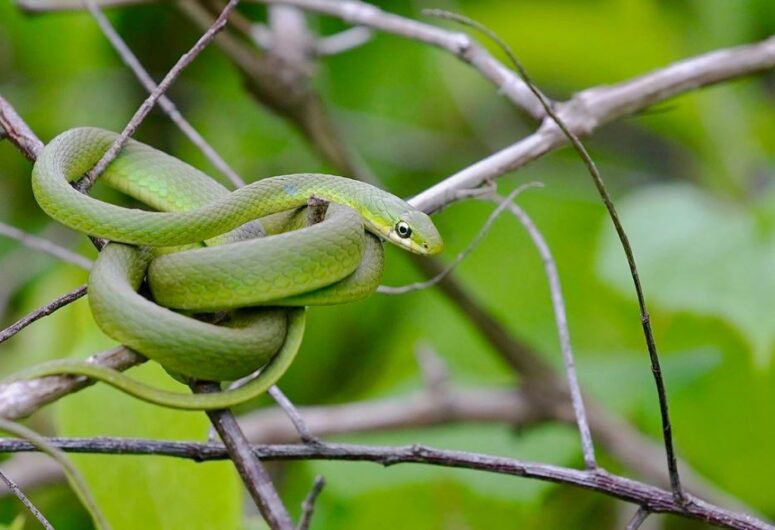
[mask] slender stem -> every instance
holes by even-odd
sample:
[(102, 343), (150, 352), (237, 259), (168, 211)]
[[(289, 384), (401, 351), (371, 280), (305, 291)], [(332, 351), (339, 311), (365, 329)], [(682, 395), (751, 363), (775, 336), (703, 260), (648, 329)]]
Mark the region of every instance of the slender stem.
[(305, 443), (319, 443), (319, 439), (312, 434), (297, 409), (278, 386), (274, 385), (267, 391), (290, 420), (298, 433), (301, 440)]
[(164, 78), (138, 109), (127, 125), (115, 141), (93, 168), (80, 180), (76, 186), (80, 191), (85, 192), (89, 190), (98, 177), (117, 156), (126, 143), (133, 134), (156, 103), (187, 66), (202, 52), (218, 33), (225, 27), (229, 15), (236, 7), (240, 0), (230, 0), (221, 13), (190, 50), (185, 53), (169, 71)]
[(662, 424), (667, 463), (673, 494), (677, 503), (681, 504), (686, 500), (681, 484), (673, 440), (666, 388), (663, 380), (658, 353), (646, 305), (645, 298), (631, 245), (597, 166), (576, 134), (572, 132), (554, 110), (551, 103), (537, 87), (522, 64), (503, 40), (489, 28), (469, 18), (453, 13), (437, 10), (432, 12), (436, 16), (447, 18), (471, 26), (488, 35), (504, 50), (524, 81), (543, 107), (547, 115), (556, 125), (570, 142), (584, 163), (607, 210), (625, 252), (637, 296), (643, 330), (651, 365), (652, 372), (656, 385)]
[[(741, 530), (775, 530), (775, 526), (751, 516), (726, 510), (691, 496), (688, 504), (677, 503), (670, 491), (610, 473), (600, 468), (593, 470), (583, 470), (468, 452), (440, 449), (421, 445), (399, 446), (375, 446), (351, 444), (325, 443), (321, 444), (269, 445), (253, 445), (253, 451), (261, 460), (307, 460), (314, 459), (373, 462), (388, 466), (404, 463), (417, 463), (490, 472), (567, 485), (600, 493), (642, 506), (654, 513), (670, 513), (720, 527)], [(230, 458), (224, 445), (208, 443), (111, 438), (76, 439), (66, 438), (50, 438), (47, 442), (67, 452), (110, 454), (165, 455), (201, 462)], [(0, 452), (27, 452), (37, 450), (28, 442), (17, 439), (0, 439)]]
[(508, 206), (513, 199), (522, 192), (529, 188), (538, 187), (542, 187), (541, 183), (534, 182), (522, 185), (514, 190), (498, 204), (469, 244), (438, 274), (429, 279), (424, 281), (397, 287), (387, 286), (379, 286), (377, 290), (380, 293), (390, 295), (399, 295), (428, 288), (437, 284), (452, 272), (479, 244), (489, 231), (500, 214), (507, 210)]
[(34, 162), (39, 154), (43, 149), (44, 145), (11, 105), (0, 95), (0, 128), (3, 132), (3, 137), (9, 139), (21, 152), (27, 159)]
[[(0, 384), (0, 416), (11, 419), (27, 417), (47, 404), (51, 403), (66, 395), (70, 394), (94, 384), (94, 380), (79, 376), (59, 375)], [(135, 352), (124, 347), (119, 347), (97, 353), (87, 358), (87, 362), (121, 371), (145, 362), (146, 358)]]
[(648, 517), (650, 515), (650, 511), (642, 506), (640, 506), (634, 514), (626, 526), (626, 530), (638, 530)]
[[(15, 3), (24, 11), (28, 13), (35, 14), (50, 12), (67, 11), (77, 11), (83, 9), (83, 0), (15, 0)], [(105, 8), (111, 8), (135, 5), (138, 4), (150, 4), (158, 0), (98, 0), (99, 5)]]
[(393, 34), (434, 46), (447, 51), (474, 68), (485, 78), (498, 87), (500, 92), (533, 117), (541, 118), (543, 113), (538, 103), (522, 81), (512, 71), (497, 60), (484, 48), (463, 33), (450, 31), (384, 11), (369, 3), (350, 0), (252, 0), (258, 3), (290, 5), (304, 9), (337, 17), (347, 22)]
[(0, 471), (0, 479), (5, 483), (8, 488), (22, 503), (46, 530), (54, 530), (53, 526), (13, 481), (6, 475)]
[(8, 224), (0, 222), (0, 234), (18, 241), (27, 247), (50, 255), (68, 263), (75, 265), (86, 270), (90, 270), (93, 263), (93, 261), (51, 241), (26, 232)]
[[(160, 107), (178, 127), (217, 169), (227, 177), (236, 188), (246, 185), (244, 181), (184, 117), (179, 111), (176, 106), (167, 96), (162, 94), (158, 100)], [(95, 20), (105, 36), (123, 61), (132, 71), (145, 89), (152, 94), (159, 89), (157, 85), (103, 13), (96, 0), (83, 0), (84, 4)]]
[(316, 501), (325, 485), (325, 481), (322, 476), (318, 475), (315, 479), (311, 490), (302, 504), (302, 516), (296, 530), (309, 530), (309, 529), (314, 511)]
[(57, 298), (43, 306), (33, 311), (0, 332), (0, 344), (9, 339), (31, 324), (40, 319), (53, 313), (59, 309), (71, 303), (84, 296), (87, 291), (87, 286), (83, 285)]
[[(225, 448), (229, 455), (256, 505), (267, 523), (272, 530), (290, 530), (294, 528), (289, 515), (282, 502), (266, 470), (252, 450), (250, 445), (233, 414), (230, 410), (206, 411), (209, 418), (224, 444)], [(216, 383), (208, 382), (200, 382), (191, 386), (197, 392), (220, 392), (220, 386)]]
[[(519, 221), (528, 233), (540, 255), (543, 263), (549, 286), (559, 340), (566, 371), (566, 377), (570, 391), (571, 401), (580, 435), (585, 464), (588, 469), (593, 469), (597, 467), (593, 442), (582, 395), (578, 380), (570, 338), (570, 334), (564, 300), (557, 267), (548, 244), (535, 224), (525, 211), (512, 201), (508, 201), (508, 209)], [(498, 196), (483, 197), (482, 199), (501, 204), (504, 199)]]

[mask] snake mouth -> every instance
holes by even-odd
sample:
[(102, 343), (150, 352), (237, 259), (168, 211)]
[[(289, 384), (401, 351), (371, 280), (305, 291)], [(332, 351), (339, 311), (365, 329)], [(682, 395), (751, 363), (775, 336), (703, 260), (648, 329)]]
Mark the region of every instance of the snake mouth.
[(401, 238), (395, 231), (391, 231), (387, 237), (389, 241), (398, 246), (415, 254), (431, 256), (439, 254), (443, 248), (443, 244), (440, 238), (424, 240), (425, 241), (418, 242), (412, 239)]

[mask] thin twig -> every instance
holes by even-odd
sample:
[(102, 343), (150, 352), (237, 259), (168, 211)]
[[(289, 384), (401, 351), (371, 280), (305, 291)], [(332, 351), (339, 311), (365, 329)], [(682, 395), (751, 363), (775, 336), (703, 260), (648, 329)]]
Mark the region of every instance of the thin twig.
[[(74, 11), (83, 9), (83, 0), (15, 0), (16, 5), (25, 12), (35, 14), (48, 12), (65, 11)], [(98, 0), (98, 4), (102, 7), (107, 8), (111, 8), (142, 4), (150, 4), (158, 0)]]
[(0, 343), (4, 342), (34, 322), (48, 315), (84, 296), (87, 291), (87, 286), (83, 285), (59, 297), (28, 314), (16, 322), (1, 331), (0, 332)]
[[(162, 94), (158, 100), (159, 105), (169, 117), (214, 166), (230, 180), (234, 186), (238, 188), (245, 185), (244, 181), (183, 116), (168, 96)], [(84, 4), (95, 20), (105, 36), (123, 61), (133, 72), (141, 84), (152, 95), (158, 88), (155, 82), (102, 12), (96, 0), (82, 0)]]
[(307, 443), (319, 443), (319, 439), (311, 433), (298, 410), (282, 391), (278, 386), (274, 385), (268, 390), (269, 394), (288, 417), (297, 431), (302, 442)]
[[(272, 60), (272, 55), (258, 53), (255, 48), (229, 31), (225, 31), (216, 37), (216, 43), (243, 75), (250, 95), (260, 103), (287, 119), (296, 126), (338, 174), (355, 178), (375, 184), (374, 176), (358, 155), (342, 139), (342, 135), (329, 113), (325, 104), (309, 82), (307, 74), (295, 70), (295, 65), (286, 61)], [(176, 6), (200, 28), (206, 28), (212, 21), (212, 15), (202, 3), (195, 0), (177, 0)], [(235, 30), (239, 17), (233, 17)]]
[(526, 84), (540, 102), (546, 113), (561, 130), (583, 161), (589, 172), (613, 223), (625, 253), (638, 300), (641, 322), (650, 359), (651, 367), (657, 390), (668, 469), (673, 493), (677, 504), (681, 504), (686, 500), (681, 484), (672, 434), (672, 427), (669, 415), (667, 392), (661, 372), (660, 362), (640, 279), (632, 248), (612, 200), (597, 166), (580, 140), (566, 125), (553, 109), (550, 102), (537, 87), (510, 48), (500, 37), (487, 27), (469, 18), (450, 12), (433, 10), (428, 13), (473, 27), (489, 36), (504, 50)]
[[(468, 452), (439, 449), (421, 445), (399, 446), (378, 446), (330, 443), (323, 444), (257, 445), (252, 446), (255, 455), (262, 460), (305, 460), (316, 459), (373, 462), (388, 466), (404, 463), (417, 463), (484, 471), (567, 485), (594, 491), (645, 507), (653, 513), (669, 513), (705, 522), (716, 526), (738, 530), (775, 530), (775, 526), (751, 516), (729, 511), (694, 497), (686, 504), (679, 504), (673, 497), (671, 491), (613, 474), (599, 468), (591, 471)], [(109, 454), (164, 455), (200, 462), (230, 458), (227, 450), (220, 444), (172, 441), (159, 441), (100, 437), (89, 439), (51, 438), (46, 441), (66, 452)], [(0, 439), (0, 452), (26, 452), (36, 450), (30, 443), (17, 439)]]
[(650, 511), (642, 506), (640, 506), (635, 513), (626, 526), (626, 530), (638, 530), (650, 514)]
[[(253, 452), (249, 443), (232, 412), (228, 410), (207, 411), (208, 416), (219, 435), (230, 457), (255, 503), (271, 530), (293, 530), (291, 519), (276, 490), (267, 471)], [(191, 386), (197, 392), (220, 392), (220, 387), (217, 383), (205, 382), (199, 382)]]
[[(597, 467), (594, 447), (576, 371), (574, 358), (571, 343), (565, 304), (556, 263), (552, 255), (550, 248), (535, 224), (525, 211), (509, 199), (507, 206), (510, 212), (518, 219), (530, 236), (542, 260), (549, 286), (561, 350), (563, 356), (573, 409), (580, 435), (585, 464), (588, 469), (593, 469)], [(501, 205), (505, 199), (496, 195), (481, 198)]]
[(73, 491), (91, 517), (96, 530), (110, 530), (110, 526), (87, 485), (85, 480), (80, 472), (62, 450), (49, 443), (46, 438), (29, 428), (6, 418), (0, 417), (0, 431), (4, 431), (24, 440), (38, 451), (45, 454), (57, 463), (64, 473)]
[(445, 403), (444, 397), (449, 393), (447, 389), (450, 378), (450, 374), (449, 367), (440, 355), (430, 344), (424, 343), (420, 343), (414, 350), (415, 355), (423, 380), (426, 392), (431, 395), (430, 399), (438, 402)]
[(371, 40), (373, 33), (370, 29), (360, 26), (356, 26), (329, 36), (319, 38), (314, 45), (314, 52), (320, 56), (330, 56), (339, 54), (354, 49), (363, 45)]
[[(575, 417), (566, 395), (541, 408), (524, 390), (483, 388), (474, 389), (457, 386), (440, 385), (433, 393), (423, 389), (408, 395), (334, 405), (299, 407), (300, 412), (311, 430), (321, 437), (355, 433), (381, 432), (455, 424), (496, 424), (512, 426), (520, 431), (549, 422), (574, 423)], [(612, 457), (645, 480), (657, 484), (669, 484), (664, 467), (662, 448), (623, 420), (613, 417), (590, 401), (589, 408), (593, 431), (602, 445)], [(297, 430), (288, 421), (286, 413), (278, 407), (258, 409), (237, 419), (245, 435), (252, 443), (271, 444), (296, 443), (299, 438)], [(748, 513), (754, 511), (707, 482), (688, 467), (684, 467), (683, 479), (689, 491), (717, 505)], [(25, 463), (27, 473), (19, 479), (20, 486), (27, 488), (35, 487), (35, 475), (43, 474), (49, 480), (55, 479), (57, 469), (44, 463)], [(0, 390), (0, 403), (5, 401), (4, 391)], [(32, 392), (22, 393), (23, 398)], [(4, 414), (8, 409), (0, 409)]]
[[(753, 74), (775, 67), (775, 36), (753, 44), (717, 50), (674, 63), (654, 71), (617, 84), (590, 88), (578, 93), (570, 100), (556, 104), (556, 113), (575, 135), (588, 136), (607, 124), (689, 91)], [(455, 200), (460, 190), (473, 189), (528, 164), (568, 143), (568, 139), (552, 119), (545, 119), (538, 131), (515, 143), (461, 170), (420, 193), (408, 202), (428, 213), (436, 211)]]
[(43, 150), (44, 145), (19, 115), (10, 103), (0, 95), (0, 127), (3, 131), (3, 137), (9, 139), (22, 153), (28, 160), (35, 161), (40, 152)]
[(18, 241), (27, 247), (48, 254), (68, 263), (78, 266), (86, 270), (90, 270), (93, 264), (93, 261), (53, 242), (47, 239), (39, 237), (2, 222), (0, 222), (0, 234)]
[(431, 287), (437, 284), (456, 268), (479, 244), (489, 231), (499, 215), (505, 211), (512, 200), (523, 191), (530, 188), (541, 187), (542, 183), (532, 182), (520, 186), (515, 189), (495, 208), (486, 221), (472, 240), (439, 274), (427, 280), (397, 287), (387, 286), (379, 286), (376, 292), (389, 295), (399, 295)]
[(22, 503), (46, 530), (55, 530), (53, 526), (21, 490), (10, 478), (0, 471), (0, 479), (6, 484), (8, 488)]
[(229, 15), (236, 7), (240, 0), (229, 0), (227, 5), (213, 23), (189, 51), (185, 53), (169, 71), (164, 78), (138, 109), (122, 132), (93, 168), (80, 180), (76, 186), (82, 192), (88, 191), (98, 177), (117, 156), (126, 143), (136, 130), (160, 98), (188, 65), (202, 52), (218, 33), (225, 27)]
[(323, 476), (318, 475), (315, 479), (311, 490), (305, 499), (302, 504), (302, 515), (297, 528), (299, 530), (309, 530), (315, 506), (316, 501), (325, 485), (325, 481)]
[[(94, 384), (94, 380), (79, 376), (62, 375), (52, 376), (0, 384), (0, 416), (11, 419), (17, 419), (27, 417), (47, 404), (54, 402), (62, 397)], [(125, 347), (119, 347), (97, 353), (87, 358), (87, 362), (121, 371), (145, 362), (146, 358)]]
[(259, 3), (291, 5), (307, 10), (334, 16), (352, 24), (369, 27), (382, 31), (425, 43), (446, 50), (474, 68), (495, 85), (511, 101), (535, 118), (543, 118), (543, 112), (538, 103), (522, 81), (512, 71), (497, 60), (485, 49), (464, 33), (450, 31), (384, 11), (371, 4), (349, 0), (253, 0)]

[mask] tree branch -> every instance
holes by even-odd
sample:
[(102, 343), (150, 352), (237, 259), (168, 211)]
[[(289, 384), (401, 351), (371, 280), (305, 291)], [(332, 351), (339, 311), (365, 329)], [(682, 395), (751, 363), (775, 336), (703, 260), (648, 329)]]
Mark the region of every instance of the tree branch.
[(13, 107), (0, 95), (0, 129), (3, 133), (0, 140), (4, 137), (8, 139), (15, 145), (28, 160), (35, 161), (40, 153), (43, 149), (44, 145), (19, 115)]
[(358, 1), (346, 0), (253, 0), (259, 3), (291, 5), (308, 10), (333, 16), (355, 25), (370, 27), (377, 30), (401, 36), (440, 48), (451, 53), (474, 68), (494, 85), (515, 104), (535, 118), (543, 118), (543, 112), (538, 102), (530, 92), (525, 84), (508, 68), (496, 59), (484, 48), (464, 33), (450, 31), (431, 25), (383, 11), (373, 5)]
[[(602, 126), (622, 117), (641, 111), (655, 104), (692, 90), (767, 70), (775, 66), (775, 36), (758, 43), (715, 51), (689, 59), (615, 85), (591, 88), (581, 92), (568, 101), (556, 104), (557, 114), (573, 133), (581, 137), (590, 135)], [(513, 170), (517, 169), (566, 144), (567, 139), (551, 119), (545, 119), (538, 131), (512, 145), (477, 162), (427, 189), (410, 200), (411, 205), (432, 213), (454, 201), (459, 191), (476, 188)]]
[[(280, 498), (266, 470), (252, 450), (248, 441), (230, 410), (215, 410), (206, 412), (224, 444), (224, 446), (255, 503), (271, 530), (293, 530), (294, 526), (287, 511)], [(209, 382), (200, 382), (190, 385), (195, 392), (206, 393), (217, 392), (221, 391), (219, 383)]]
[(0, 222), (0, 235), (14, 239), (18, 241), (28, 248), (48, 254), (61, 260), (90, 271), (93, 261), (71, 250), (49, 240), (26, 232), (8, 224)]
[[(258, 102), (287, 119), (298, 128), (323, 157), (340, 174), (373, 183), (375, 179), (366, 166), (362, 164), (356, 154), (348, 149), (322, 100), (311, 87), (305, 74), (297, 70), (293, 64), (276, 55), (259, 53), (256, 49), (237, 38), (228, 30), (216, 37), (216, 43), (242, 73), (249, 92)], [(202, 4), (194, 0), (176, 0), (177, 7), (200, 28), (208, 27), (212, 20), (212, 15)]]
[(75, 185), (79, 191), (86, 192), (94, 183), (98, 177), (118, 155), (123, 147), (142, 122), (147, 115), (155, 105), (157, 101), (166, 91), (188, 65), (202, 52), (213, 39), (226, 25), (229, 15), (236, 7), (240, 0), (230, 0), (220, 14), (189, 51), (184, 54), (169, 71), (164, 78), (138, 109), (129, 122), (110, 147), (90, 171)]
[(309, 530), (315, 506), (315, 503), (322, 490), (325, 485), (325, 479), (321, 476), (317, 476), (309, 493), (302, 504), (302, 516), (298, 526), (297, 527), (298, 530)]
[[(94, 384), (92, 380), (78, 376), (66, 376), (51, 376), (3, 384), (0, 384), (0, 417), (11, 419), (19, 419), (30, 415), (42, 407), (72, 393)], [(87, 358), (87, 362), (122, 371), (146, 361), (144, 357), (124, 347), (119, 347), (98, 353)]]
[(83, 285), (57, 298), (43, 306), (33, 311), (0, 332), (0, 344), (9, 339), (34, 322), (42, 318), (50, 315), (59, 309), (67, 305), (84, 296), (87, 291), (87, 286)]
[[(37, 14), (49, 12), (68, 11), (75, 11), (84, 9), (83, 0), (15, 0), (16, 5), (24, 12), (32, 14)], [(158, 0), (98, 0), (98, 5), (105, 8), (113, 8), (133, 5), (154, 3)]]
[(27, 509), (44, 528), (46, 530), (54, 530), (54, 528), (51, 524), (45, 517), (13, 481), (7, 476), (4, 473), (0, 472), (0, 479), (5, 483), (8, 488), (22, 503)]
[[(401, 446), (374, 446), (330, 443), (332, 444), (269, 445), (253, 445), (254, 455), (263, 460), (303, 460), (316, 459), (373, 462), (388, 466), (404, 463), (416, 463), (483, 471), (526, 478), (572, 486), (593, 491), (641, 506), (653, 513), (669, 513), (705, 522), (720, 527), (741, 530), (774, 530), (773, 526), (752, 516), (731, 512), (689, 495), (685, 504), (677, 504), (670, 491), (613, 474), (599, 468), (595, 470), (581, 470), (462, 451), (446, 450), (421, 445)], [(164, 455), (201, 462), (228, 458), (228, 453), (222, 444), (111, 438), (81, 439), (63, 438), (49, 438), (47, 442), (66, 452), (106, 454)], [(26, 452), (36, 450), (31, 443), (17, 439), (0, 439), (0, 452)]]
[[(114, 28), (101, 10), (98, 3), (94, 0), (82, 0), (83, 4), (91, 14), (104, 34), (124, 63), (130, 68), (144, 88), (151, 94), (158, 90), (158, 86)], [(181, 114), (174, 103), (165, 95), (161, 95), (158, 100), (159, 105), (166, 114), (216, 168), (228, 178), (235, 187), (241, 187), (245, 185), (244, 181), (215, 150), (207, 142)]]
[[(566, 371), (566, 379), (577, 425), (580, 435), (585, 464), (588, 469), (594, 469), (596, 465), (594, 446), (588, 422), (583, 398), (577, 376), (571, 343), (566, 311), (557, 266), (547, 243), (543, 236), (526, 212), (511, 200), (505, 204), (509, 210), (523, 226), (528, 233), (538, 251), (544, 266), (545, 272), (549, 286), (560, 346)], [(498, 204), (503, 204), (503, 197), (494, 195), (482, 198)]]

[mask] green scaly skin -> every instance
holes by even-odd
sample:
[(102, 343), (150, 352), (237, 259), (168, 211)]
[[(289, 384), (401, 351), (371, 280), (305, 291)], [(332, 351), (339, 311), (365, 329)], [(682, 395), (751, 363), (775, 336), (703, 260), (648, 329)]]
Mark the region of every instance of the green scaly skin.
[[(166, 392), (138, 382), (114, 370), (77, 361), (57, 361), (34, 367), (13, 376), (22, 379), (58, 374), (78, 374), (102, 381), (138, 398), (164, 406), (188, 410), (228, 408), (263, 393), (283, 375), (297, 353), (303, 334), (305, 316), (304, 306), (343, 303), (367, 297), (378, 286), (384, 266), (380, 237), (414, 253), (432, 255), (442, 250), (442, 239), (429, 217), (397, 197), (365, 183), (331, 175), (300, 174), (271, 177), (230, 192), (203, 173), (174, 158), (138, 142), (131, 140), (99, 180), (141, 201), (156, 211), (123, 208), (81, 194), (69, 184), (91, 169), (116, 138), (115, 133), (89, 127), (64, 132), (47, 145), (35, 164), (32, 177), (33, 191), (40, 207), (56, 220), (81, 232), (114, 241), (102, 250), (89, 276), (89, 300), (94, 319), (105, 334), (157, 361), (168, 370), (189, 378), (223, 381), (238, 379), (265, 365), (260, 374), (243, 387), (214, 394), (192, 395)], [(332, 203), (323, 222), (284, 233), (277, 233), (299, 225), (299, 215), (276, 214), (305, 207), (312, 197)], [(171, 309), (194, 313), (229, 310), (227, 321), (216, 326)], [(265, 216), (273, 236), (250, 239), (256, 228), (248, 224)], [(145, 278), (155, 302), (136, 293)], [(180, 246), (199, 246), (205, 241), (208, 247), (180, 250)], [(399, 223), (412, 233), (399, 235)]]

